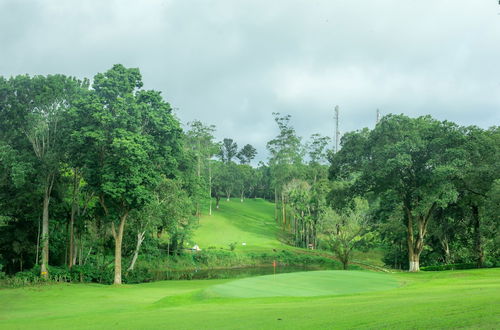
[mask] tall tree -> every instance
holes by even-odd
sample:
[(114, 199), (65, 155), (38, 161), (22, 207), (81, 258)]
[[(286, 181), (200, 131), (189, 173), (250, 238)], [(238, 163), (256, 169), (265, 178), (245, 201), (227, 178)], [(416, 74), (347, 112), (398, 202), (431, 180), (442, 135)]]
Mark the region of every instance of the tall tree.
[(250, 164), (250, 163), (255, 157), (257, 153), (256, 149), (251, 145), (250, 144), (246, 144), (238, 153), (236, 156), (240, 161), (241, 164)]
[(364, 131), (347, 134), (342, 138), (342, 149), (332, 157), (331, 174), (335, 177), (351, 177), (358, 171), (353, 187), (359, 191), (371, 191), (381, 198), (381, 203), (395, 203), (403, 211), (405, 224), (407, 231), (407, 242), (410, 271), (419, 271), (420, 255), (424, 248), (428, 226), (437, 208), (445, 207), (457, 199), (458, 194), (452, 180), (459, 175), (463, 162), (462, 135), (458, 127), (452, 123), (437, 121), (428, 116), (414, 119), (401, 115), (388, 115), (382, 119), (373, 131)]
[(319, 177), (326, 178), (327, 174), (327, 166), (325, 165), (327, 162), (327, 146), (331, 139), (326, 136), (322, 136), (319, 134), (312, 134), (310, 140), (306, 146), (307, 153), (309, 157), (309, 169), (312, 173), (312, 182), (314, 186)]
[(343, 269), (347, 270), (352, 257), (352, 253), (354, 249), (364, 247), (373, 238), (373, 234), (368, 223), (368, 204), (366, 200), (356, 199), (353, 208), (344, 208), (338, 212), (330, 209), (325, 215), (322, 225), (322, 234), (332, 251), (343, 264)]
[(159, 92), (142, 90), (142, 79), (138, 69), (130, 69), (118, 64), (106, 72), (97, 74), (94, 78), (93, 89), (75, 110), (81, 121), (79, 130), (73, 134), (73, 138), (78, 142), (86, 181), (98, 198), (104, 216), (110, 223), (115, 245), (115, 269), (114, 284), (122, 284), (122, 244), (126, 221), (131, 211), (142, 209), (153, 197), (153, 189), (158, 183), (162, 174), (173, 177), (177, 171), (176, 157), (182, 150), (180, 142), (181, 132), (180, 125), (172, 114), (170, 105), (164, 101)]
[(237, 143), (233, 141), (233, 139), (228, 138), (224, 138), (221, 145), (219, 153), (219, 157), (222, 162), (227, 164), (231, 162), (232, 162), (233, 157), (234, 159), (238, 153), (238, 148)]
[[(286, 205), (285, 196), (283, 193), (283, 188), (285, 184), (293, 179), (298, 179), (303, 156), (303, 149), (301, 143), (301, 138), (297, 136), (295, 130), (290, 123), (291, 116), (287, 115), (281, 116), (280, 113), (273, 113), (280, 132), (277, 137), (267, 143), (267, 148), (270, 154), (269, 164), (273, 181), (273, 185), (275, 192), (275, 217), (277, 222), (281, 215), (281, 220), (283, 227), (287, 226), (286, 213)], [(281, 206), (281, 212), (277, 212), (280, 204)]]
[[(209, 200), (209, 214), (212, 215), (211, 185), (212, 177), (212, 172), (210, 159), (216, 154), (220, 147), (214, 142), (215, 125), (206, 125), (196, 119), (195, 121), (188, 123), (189, 129), (186, 134), (187, 139), (187, 143), (189, 147), (195, 155), (197, 164), (196, 165), (197, 176), (201, 190), (204, 191), (203, 196), (208, 196)], [(197, 202), (197, 213), (199, 216), (200, 210), (199, 203)], [(208, 194), (205, 193), (208, 189)]]
[(5, 105), (3, 116), (7, 116), (4, 128), (10, 136), (3, 135), (7, 144), (16, 149), (18, 153), (26, 152), (30, 149), (33, 156), (31, 163), (37, 174), (35, 178), (42, 196), (42, 220), (41, 243), (42, 247), (41, 270), (41, 277), (48, 278), (49, 248), (49, 209), (53, 188), (59, 176), (64, 156), (64, 145), (66, 141), (67, 131), (63, 119), (65, 114), (73, 104), (81, 89), (86, 87), (86, 83), (73, 78), (60, 75), (50, 75), (48, 76), (19, 76), (12, 78), (8, 82), (10, 86), (8, 93), (4, 99)]
[(484, 208), (486, 201), (495, 181), (500, 179), (500, 127), (493, 127), (488, 130), (483, 130), (477, 127), (472, 126), (464, 129), (465, 142), (464, 143), (465, 156), (466, 161), (461, 172), (456, 181), (460, 199), (463, 204), (467, 205), (471, 228), (473, 228), (473, 247), (476, 263), (478, 267), (484, 267), (485, 253), (483, 243), (484, 236), (488, 236), (488, 232), (483, 232), (482, 227)]

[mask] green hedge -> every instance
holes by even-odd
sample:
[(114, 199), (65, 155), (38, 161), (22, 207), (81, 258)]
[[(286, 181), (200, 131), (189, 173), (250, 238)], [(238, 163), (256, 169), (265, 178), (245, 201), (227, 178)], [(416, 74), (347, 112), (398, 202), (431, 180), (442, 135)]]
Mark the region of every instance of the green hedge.
[(420, 269), (424, 271), (438, 271), (453, 270), (457, 270), (470, 269), (477, 268), (477, 265), (473, 263), (460, 263), (458, 264), (454, 264), (438, 265), (421, 267)]

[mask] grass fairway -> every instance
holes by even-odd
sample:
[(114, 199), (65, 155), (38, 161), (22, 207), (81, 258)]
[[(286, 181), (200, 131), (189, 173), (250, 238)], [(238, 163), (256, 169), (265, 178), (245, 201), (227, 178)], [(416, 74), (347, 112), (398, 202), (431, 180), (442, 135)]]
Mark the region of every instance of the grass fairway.
[[(213, 216), (203, 215), (200, 219), (200, 227), (196, 230), (193, 241), (203, 249), (210, 247), (221, 247), (227, 249), (230, 243), (237, 242), (236, 252), (258, 251), (273, 248), (287, 248), (288, 246), (281, 243), (277, 240), (278, 227), (273, 218), (275, 205), (262, 199), (246, 199), (243, 203), (238, 199), (233, 198), (229, 202), (224, 199), (220, 201), (220, 208), (213, 211)], [(243, 247), (242, 243), (247, 243)]]
[[(475, 270), (420, 273), (416, 274), (402, 273), (388, 275), (401, 286), (395, 287), (385, 281), (379, 282), (382, 291), (345, 292), (324, 296), (238, 298), (226, 297), (215, 297), (215, 292), (224, 287), (229, 296), (231, 284), (244, 280), (169, 281), (119, 287), (82, 284), (53, 285), (41, 287), (0, 290), (0, 329), (52, 329), (71, 328), (94, 329), (244, 329), (321, 329), (344, 328), (481, 328), (490, 329), (497, 328), (500, 320), (500, 269)], [(375, 283), (371, 273), (366, 272), (368, 285), (358, 277), (359, 285), (366, 285), (366, 291)], [(249, 288), (233, 288), (240, 296)], [(323, 272), (311, 272), (309, 276), (314, 277)], [(347, 284), (339, 280), (339, 287)]]
[(242, 279), (211, 287), (204, 291), (211, 296), (228, 297), (242, 297), (247, 298), (285, 296), (293, 297), (310, 296), (334, 295), (385, 290), (397, 287), (398, 283), (393, 276), (388, 274), (371, 272), (355, 271), (315, 271), (311, 272), (302, 272), (254, 277)]

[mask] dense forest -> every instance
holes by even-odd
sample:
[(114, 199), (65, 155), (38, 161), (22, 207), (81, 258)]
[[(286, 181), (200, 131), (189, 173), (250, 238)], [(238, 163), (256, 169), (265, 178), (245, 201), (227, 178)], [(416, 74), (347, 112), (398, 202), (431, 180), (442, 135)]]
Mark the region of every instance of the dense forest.
[(385, 115), (374, 127), (344, 134), (339, 151), (331, 150), (331, 138), (315, 134), (305, 141), (293, 128), (291, 116), (273, 113), (279, 134), (267, 143), (268, 161), (253, 165), (257, 150), (251, 145), (238, 146), (237, 137), (215, 141), (215, 126), (195, 121), (182, 125), (173, 113), (170, 105), (158, 91), (144, 89), (140, 70), (116, 65), (108, 71), (83, 80), (62, 75), (0, 77), (0, 274), (11, 275), (34, 268), (42, 278), (48, 278), (54, 269), (77, 270), (82, 274), (103, 272), (112, 269), (113, 277), (107, 282), (122, 283), (122, 274), (133, 271), (140, 256), (151, 261), (182, 255), (193, 243), (190, 239), (202, 213), (212, 214), (227, 200), (236, 197), (243, 204), (247, 198), (262, 198), (274, 202), (276, 221), (283, 231), (280, 237), (285, 243), (301, 248), (329, 250), (347, 269), (353, 250), (382, 249), (386, 266), (414, 271), (423, 266), (461, 264), (481, 267), (498, 265), (500, 258), (500, 128), (465, 127), (428, 116), (416, 118), (399, 115)]

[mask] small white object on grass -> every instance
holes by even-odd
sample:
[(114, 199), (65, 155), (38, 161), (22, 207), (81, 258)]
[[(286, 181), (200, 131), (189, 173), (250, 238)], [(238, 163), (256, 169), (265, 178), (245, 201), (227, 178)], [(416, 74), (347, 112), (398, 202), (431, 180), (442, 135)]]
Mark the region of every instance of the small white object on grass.
[(246, 246), (246, 242), (243, 242), (242, 245), (245, 246)]

